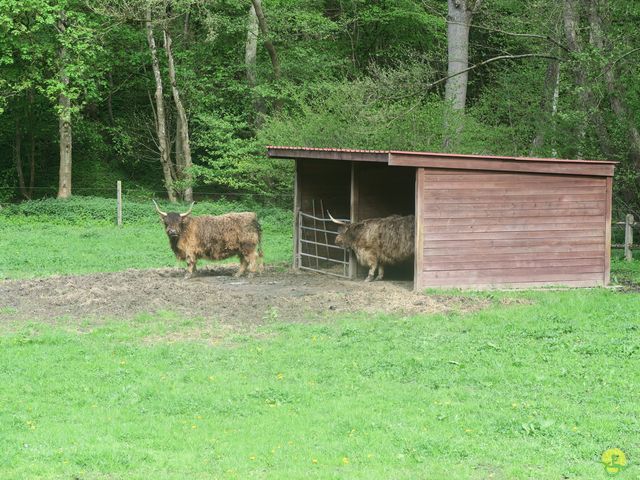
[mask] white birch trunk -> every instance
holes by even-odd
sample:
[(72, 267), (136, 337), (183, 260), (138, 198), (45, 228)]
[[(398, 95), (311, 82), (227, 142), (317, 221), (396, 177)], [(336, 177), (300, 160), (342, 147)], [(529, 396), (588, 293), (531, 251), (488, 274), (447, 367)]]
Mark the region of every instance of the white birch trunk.
[(178, 115), (177, 122), (176, 154), (178, 173), (180, 179), (186, 181), (187, 186), (183, 192), (183, 199), (190, 202), (193, 201), (193, 190), (191, 185), (192, 179), (189, 169), (191, 168), (192, 164), (189, 135), (188, 120), (184, 106), (182, 102), (177, 84), (174, 58), (172, 51), (172, 41), (167, 27), (164, 30), (164, 44), (168, 62), (169, 77), (174, 101)]
[(145, 24), (148, 46), (149, 46), (152, 59), (152, 66), (156, 87), (155, 91), (156, 119), (156, 128), (160, 157), (160, 161), (162, 166), (166, 190), (170, 201), (175, 202), (176, 198), (173, 186), (173, 178), (171, 170), (171, 163), (168, 138), (166, 126), (166, 117), (164, 107), (163, 89), (162, 80), (157, 53), (157, 49), (154, 36), (153, 27), (150, 8), (146, 10)]
[(257, 84), (257, 72), (256, 68), (257, 62), (257, 49), (259, 30), (258, 18), (256, 14), (255, 8), (252, 3), (249, 12), (247, 26), (247, 35), (245, 45), (245, 64), (247, 84), (251, 90), (252, 100), (252, 104), (254, 112), (254, 126), (259, 127), (263, 122), (266, 110), (264, 100), (254, 91)]
[[(62, 85), (62, 91), (59, 95), (58, 99), (59, 113), (59, 184), (57, 198), (69, 198), (72, 194), (72, 136), (71, 113), (71, 104), (70, 99), (65, 93), (69, 84), (69, 77), (66, 72), (67, 51), (64, 45), (59, 48), (60, 76), (60, 81)], [(58, 31), (63, 35), (66, 30), (66, 14), (63, 10), (60, 14), (57, 24)]]
[(461, 132), (460, 116), (464, 113), (466, 103), (468, 79), (469, 35), (473, 11), (479, 7), (482, 0), (477, 0), (472, 5), (471, 0), (448, 0), (447, 33), (448, 55), (448, 65), (447, 80), (445, 86), (445, 94), (446, 108), (444, 120), (445, 137), (443, 142), (445, 151), (455, 147), (455, 139)]
[(468, 58), (469, 36), (471, 17), (471, 13), (467, 8), (467, 0), (448, 0), (447, 34), (448, 50), (448, 67), (447, 78), (445, 89), (445, 99), (449, 104), (453, 110), (461, 111), (465, 108), (468, 78), (468, 72), (464, 72), (468, 67)]

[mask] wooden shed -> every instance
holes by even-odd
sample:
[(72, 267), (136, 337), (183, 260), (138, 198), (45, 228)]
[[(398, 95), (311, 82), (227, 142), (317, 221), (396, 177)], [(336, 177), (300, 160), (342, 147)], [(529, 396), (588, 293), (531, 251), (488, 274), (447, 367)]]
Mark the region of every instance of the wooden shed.
[[(295, 191), (294, 266), (354, 278), (359, 276), (355, 261), (334, 245), (335, 233), (325, 214), (328, 209), (334, 217), (355, 221), (394, 214), (415, 215), (416, 229), (414, 263), (397, 274), (413, 280), (415, 290), (430, 287), (521, 287), (550, 285), (593, 286), (609, 284), (612, 184), (615, 162), (448, 154), (420, 152), (382, 151), (269, 146), (268, 155), (275, 158), (294, 159), (296, 163)], [(336, 265), (344, 269), (336, 273)]]

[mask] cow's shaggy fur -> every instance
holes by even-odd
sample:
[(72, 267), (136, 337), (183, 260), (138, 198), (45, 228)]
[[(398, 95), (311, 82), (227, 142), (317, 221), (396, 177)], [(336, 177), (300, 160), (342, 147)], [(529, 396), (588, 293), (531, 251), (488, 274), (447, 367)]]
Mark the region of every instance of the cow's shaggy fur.
[(355, 254), (359, 263), (370, 268), (365, 282), (374, 280), (376, 268), (378, 272), (377, 280), (383, 279), (385, 265), (392, 265), (406, 261), (412, 258), (414, 254), (415, 222), (413, 215), (407, 216), (392, 215), (384, 218), (372, 218), (339, 227), (336, 239), (336, 244), (352, 250)]
[(160, 214), (173, 251), (177, 258), (187, 262), (187, 271), (185, 278), (191, 277), (196, 271), (196, 262), (201, 258), (216, 260), (225, 259), (237, 255), (240, 259), (240, 267), (235, 275), (240, 276), (248, 270), (249, 275), (263, 271), (262, 252), (260, 245), (261, 239), (261, 227), (254, 212), (231, 213), (218, 216), (193, 216), (170, 212), (165, 214)]

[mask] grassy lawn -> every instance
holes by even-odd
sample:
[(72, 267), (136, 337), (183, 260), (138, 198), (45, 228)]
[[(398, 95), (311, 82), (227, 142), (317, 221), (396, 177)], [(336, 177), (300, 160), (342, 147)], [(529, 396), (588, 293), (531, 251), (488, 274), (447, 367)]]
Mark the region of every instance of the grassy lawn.
[[(604, 289), (576, 289), (560, 291), (466, 293), (490, 299), (492, 306), (479, 312), (402, 317), (385, 315), (333, 317), (322, 323), (300, 324), (273, 323), (241, 332), (197, 318), (182, 318), (170, 312), (123, 321), (116, 318), (84, 323), (61, 318), (48, 324), (11, 321), (0, 324), (0, 479), (209, 479), (213, 478), (500, 479), (607, 479), (600, 457), (607, 448), (620, 447), (630, 459), (630, 467), (615, 478), (630, 479), (640, 476), (640, 424), (638, 392), (640, 385), (640, 295)], [(175, 265), (161, 226), (145, 214), (119, 231), (97, 218), (75, 224), (44, 217), (0, 216), (0, 272), (7, 278)], [(287, 261), (291, 226), (276, 212), (264, 212), (265, 254)], [(627, 264), (615, 258), (613, 277), (639, 279), (638, 262)], [(209, 331), (208, 341), (188, 340), (197, 331)]]
[[(502, 304), (497, 294), (492, 308), (476, 313), (405, 318), (384, 316), (342, 318), (325, 324), (273, 324), (252, 332), (222, 335), (219, 344), (162, 341), (174, 332), (203, 328), (202, 321), (165, 315), (140, 317), (131, 323), (114, 320), (96, 328), (71, 328), (67, 325), (4, 325), (0, 343), (0, 384), (3, 388), (0, 416), (0, 470), (2, 479), (45, 478), (168, 478), (363, 478), (510, 479), (605, 478), (599, 455), (609, 447), (620, 447), (634, 460), (640, 452), (637, 391), (640, 384), (638, 320), (640, 296), (603, 290), (522, 293), (514, 297), (531, 303)], [(633, 465), (619, 478), (637, 478), (640, 469)]]
[[(45, 276), (57, 274), (75, 274), (118, 271), (130, 268), (141, 269), (150, 268), (186, 266), (185, 262), (177, 261), (171, 250), (168, 240), (160, 223), (126, 225), (119, 229), (109, 225), (85, 225), (81, 227), (70, 225), (59, 225), (51, 223), (22, 225), (18, 224), (0, 225), (2, 232), (0, 239), (0, 278), (19, 278)], [(264, 240), (262, 244), (266, 263), (291, 261), (291, 228), (284, 232), (270, 225), (263, 225)], [(207, 260), (199, 260), (198, 267), (208, 264)], [(225, 261), (237, 263), (238, 259), (234, 257)]]

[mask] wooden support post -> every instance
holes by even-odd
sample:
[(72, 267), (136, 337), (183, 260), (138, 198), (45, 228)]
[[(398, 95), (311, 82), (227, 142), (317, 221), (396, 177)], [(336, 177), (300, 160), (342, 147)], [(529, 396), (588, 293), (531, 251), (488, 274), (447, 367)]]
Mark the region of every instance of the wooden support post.
[(121, 227), (122, 225), (122, 185), (121, 181), (117, 181), (117, 226)]
[(300, 217), (301, 205), (301, 176), (302, 160), (296, 158), (295, 163), (294, 190), (294, 205), (293, 240), (293, 268), (298, 269), (301, 265), (301, 251), (302, 251), (300, 226), (302, 221)]
[(303, 258), (302, 253), (303, 249), (302, 245), (302, 229), (300, 228), (303, 224), (303, 218), (300, 210), (296, 213), (298, 230), (295, 237), (296, 241), (295, 249), (296, 253), (294, 259), (294, 268), (300, 269), (303, 265)]
[(322, 224), (322, 228), (324, 231), (324, 237), (326, 248), (325, 246), (326, 256), (327, 258), (331, 258), (330, 256), (329, 245), (329, 241), (327, 231), (326, 219), (325, 214), (326, 216), (322, 198), (320, 200), (321, 218), (323, 219)]
[[(352, 223), (358, 221), (359, 217), (359, 202), (358, 181), (355, 162), (351, 162), (350, 202), (350, 219)], [(354, 254), (350, 252), (349, 261), (348, 274), (350, 279), (354, 280), (357, 279), (358, 269), (358, 265), (357, 260)]]
[(625, 218), (625, 234), (624, 255), (626, 261), (633, 261), (633, 254), (632, 250), (633, 242), (633, 234), (634, 216), (631, 214), (627, 214)]
[(424, 205), (425, 189), (425, 181), (426, 169), (420, 168), (415, 168), (415, 206), (414, 210), (415, 226), (414, 251), (414, 291), (421, 291), (423, 288), (423, 276), (424, 234), (424, 219), (425, 209)]
[(318, 255), (319, 257), (318, 249), (317, 226), (316, 218), (317, 216), (315, 205), (315, 199), (312, 199), (312, 213), (314, 218), (313, 219), (313, 228), (315, 248), (315, 255), (316, 269), (319, 268), (319, 260)]
[(605, 223), (604, 228), (605, 236), (604, 241), (605, 245), (604, 256), (604, 272), (603, 285), (606, 286), (610, 283), (611, 249), (612, 207), (612, 184), (613, 180), (612, 177), (607, 177), (606, 182), (605, 205)]

